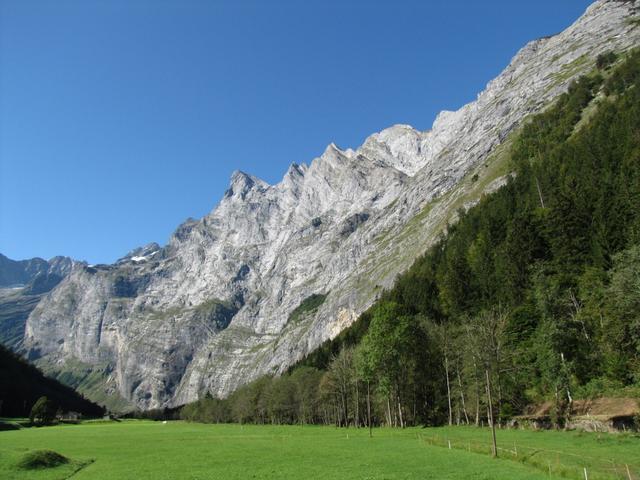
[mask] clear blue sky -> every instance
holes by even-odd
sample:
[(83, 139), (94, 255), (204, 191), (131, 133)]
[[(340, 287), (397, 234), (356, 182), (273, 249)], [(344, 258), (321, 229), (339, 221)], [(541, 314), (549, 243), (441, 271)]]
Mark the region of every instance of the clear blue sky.
[(188, 217), (200, 217), (212, 209), (226, 189), (232, 170), (240, 169), (272, 183), (279, 181), (291, 162), (310, 162), (332, 141), (344, 148), (358, 146), (369, 134), (399, 122), (428, 130), (438, 110), (455, 109), (472, 100), (528, 40), (560, 31), (574, 21), (591, 2), (586, 0), (414, 1), (305, 1), (85, 0), (67, 1), (0, 0), (0, 252), (14, 259), (67, 255), (93, 263), (111, 262), (134, 247), (153, 241), (165, 244), (173, 230)]

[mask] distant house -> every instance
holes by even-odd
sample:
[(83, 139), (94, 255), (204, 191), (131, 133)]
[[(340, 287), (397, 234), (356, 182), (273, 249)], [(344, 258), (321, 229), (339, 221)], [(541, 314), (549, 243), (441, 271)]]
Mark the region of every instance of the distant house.
[(73, 411), (69, 411), (69, 412), (62, 413), (62, 414), (58, 416), (58, 420), (61, 421), (78, 421), (81, 419), (82, 415), (78, 412)]

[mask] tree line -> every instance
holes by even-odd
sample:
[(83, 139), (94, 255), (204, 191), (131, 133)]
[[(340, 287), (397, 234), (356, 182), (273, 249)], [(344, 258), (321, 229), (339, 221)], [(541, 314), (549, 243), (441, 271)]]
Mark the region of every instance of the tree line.
[(332, 424), (343, 426), (463, 424), (481, 424), (492, 418), (503, 424), (532, 404), (552, 401), (551, 422), (560, 428), (569, 417), (574, 399), (604, 395), (640, 395), (640, 51), (634, 50), (621, 59), (610, 53), (597, 60), (598, 70), (575, 81), (551, 107), (527, 121), (510, 149), (513, 175), (502, 189), (483, 197), (477, 205), (459, 213), (459, 220), (403, 274), (352, 327), (328, 342), (280, 377), (262, 377), (221, 400), (207, 396), (181, 410), (182, 419), (210, 422)]

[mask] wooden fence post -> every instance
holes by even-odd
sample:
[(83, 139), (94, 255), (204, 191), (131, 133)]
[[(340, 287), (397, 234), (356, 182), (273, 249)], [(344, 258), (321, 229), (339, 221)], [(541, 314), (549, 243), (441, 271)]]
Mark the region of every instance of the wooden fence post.
[(493, 416), (493, 410), (491, 393), (491, 389), (489, 373), (488, 367), (485, 371), (486, 373), (487, 389), (487, 393), (489, 409), (489, 420), (491, 424), (492, 435), (493, 449), (492, 456), (497, 458), (498, 453), (497, 449), (495, 427), (495, 422)]

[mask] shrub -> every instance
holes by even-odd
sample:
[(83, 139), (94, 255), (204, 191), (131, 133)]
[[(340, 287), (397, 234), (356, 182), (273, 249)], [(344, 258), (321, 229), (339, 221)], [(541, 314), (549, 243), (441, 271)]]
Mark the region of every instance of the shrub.
[(18, 467), (24, 469), (30, 469), (50, 468), (69, 463), (69, 459), (58, 453), (50, 450), (37, 450), (26, 453), (18, 463)]
[(612, 65), (617, 59), (617, 55), (614, 52), (610, 51), (609, 52), (601, 54), (597, 57), (596, 62), (596, 67), (600, 70), (606, 69)]

